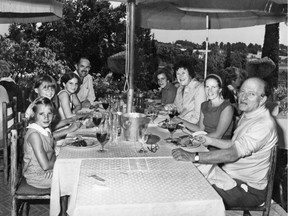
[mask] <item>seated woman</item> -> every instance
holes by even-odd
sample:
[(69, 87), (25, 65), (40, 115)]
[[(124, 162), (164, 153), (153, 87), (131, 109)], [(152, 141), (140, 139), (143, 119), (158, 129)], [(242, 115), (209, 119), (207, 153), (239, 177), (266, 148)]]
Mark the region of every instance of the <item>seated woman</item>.
[(209, 74), (206, 78), (204, 82), (205, 90), (207, 97), (208, 101), (203, 102), (201, 105), (201, 111), (199, 124), (193, 124), (187, 121), (183, 121), (184, 125), (189, 129), (193, 131), (206, 131), (210, 137), (220, 138), (225, 139), (231, 139), (232, 135), (233, 123), (233, 117), (234, 109), (230, 102), (224, 99), (222, 95), (222, 88), (223, 84), (222, 80), (219, 75), (213, 74)]
[(178, 118), (184, 120), (193, 124), (197, 124), (199, 122), (201, 105), (206, 99), (206, 97), (203, 84), (196, 80), (194, 70), (190, 62), (186, 61), (181, 61), (175, 64), (174, 69), (176, 72), (176, 76), (178, 81), (180, 85), (177, 91), (175, 99), (173, 104), (167, 104), (164, 109), (169, 109), (174, 106), (175, 106), (179, 114)]
[(79, 77), (74, 73), (72, 72), (68, 72), (70, 73), (66, 73), (61, 77), (60, 82), (62, 88), (63, 86), (63, 89), (56, 95), (58, 95), (59, 103), (59, 109), (58, 109), (61, 119), (64, 119), (76, 116), (76, 112), (80, 110), (82, 107), (76, 93), (78, 89), (80, 81)]
[(157, 80), (157, 82), (160, 88), (161, 94), (161, 104), (164, 105), (173, 103), (176, 95), (177, 89), (172, 83), (172, 75), (170, 69), (169, 71), (169, 67), (165, 67), (157, 70), (154, 76), (155, 76), (155, 80)]
[[(44, 74), (35, 77), (34, 86), (33, 90), (30, 96), (30, 99), (32, 102), (28, 107), (25, 113), (25, 115), (26, 119), (30, 119), (29, 118), (33, 113), (32, 107), (34, 106), (34, 101), (39, 97), (45, 97), (51, 100), (55, 110), (58, 110), (59, 105), (57, 96), (55, 95), (57, 87), (57, 83), (56, 83), (55, 79), (48, 75)], [(53, 120), (51, 124), (51, 128), (53, 132), (53, 137), (56, 139), (63, 137), (65, 135), (78, 129), (81, 125), (79, 122), (74, 122), (78, 119), (76, 118), (69, 118), (61, 120), (57, 112), (56, 112)], [(68, 125), (71, 125), (68, 127), (64, 127)]]

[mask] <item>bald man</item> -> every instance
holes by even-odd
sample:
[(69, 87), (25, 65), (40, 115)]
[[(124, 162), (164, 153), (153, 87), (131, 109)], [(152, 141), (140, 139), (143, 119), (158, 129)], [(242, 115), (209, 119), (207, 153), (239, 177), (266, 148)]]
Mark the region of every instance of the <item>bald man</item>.
[[(213, 138), (206, 136), (198, 136), (197, 139), (203, 141), (205, 146), (214, 146), (220, 149), (215, 151), (196, 153), (187, 152), (182, 149), (176, 149), (172, 150), (172, 155), (176, 160), (187, 161), (191, 161), (194, 163), (216, 190), (222, 198), (226, 207), (241, 206), (249, 207), (261, 205), (264, 201), (266, 196), (267, 178), (267, 173), (269, 168), (271, 151), (278, 140), (276, 126), (274, 121), (269, 112), (265, 107), (265, 103), (269, 95), (269, 89), (266, 82), (258, 78), (249, 78), (241, 86), (238, 96), (238, 103), (239, 109), (243, 112), (233, 136), (231, 140), (225, 140)], [(221, 168), (216, 164), (224, 164)]]

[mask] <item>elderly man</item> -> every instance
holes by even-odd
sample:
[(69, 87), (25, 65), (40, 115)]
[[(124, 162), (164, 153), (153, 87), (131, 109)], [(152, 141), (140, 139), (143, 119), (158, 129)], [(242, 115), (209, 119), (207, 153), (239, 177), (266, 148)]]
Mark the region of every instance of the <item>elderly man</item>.
[[(269, 159), (271, 154), (271, 150), (278, 140), (277, 135), (276, 126), (274, 121), (269, 112), (265, 107), (265, 103), (269, 94), (269, 89), (265, 81), (259, 78), (249, 78), (243, 84), (240, 89), (238, 102), (239, 108), (243, 113), (234, 134), (232, 140), (224, 140), (212, 138), (205, 136), (197, 136), (198, 140), (202, 139), (206, 146), (211, 145), (221, 149), (208, 152), (195, 153), (187, 152), (179, 148), (172, 151), (173, 157), (177, 160), (191, 161), (198, 164), (199, 169), (213, 186), (223, 199), (224, 203), (227, 207), (240, 206), (257, 206), (263, 203), (265, 199), (265, 189), (267, 185), (267, 174), (269, 167)], [(224, 164), (221, 168), (216, 165), (220, 163)], [(213, 164), (212, 168), (209, 164)]]
[(82, 105), (82, 107), (89, 107), (94, 104), (95, 99), (96, 99), (94, 90), (93, 85), (93, 78), (89, 73), (91, 67), (90, 65), (90, 61), (86, 58), (82, 57), (76, 66), (76, 71), (73, 73), (76, 73), (80, 78), (82, 82), (82, 84), (81, 84), (78, 92), (77, 95)]

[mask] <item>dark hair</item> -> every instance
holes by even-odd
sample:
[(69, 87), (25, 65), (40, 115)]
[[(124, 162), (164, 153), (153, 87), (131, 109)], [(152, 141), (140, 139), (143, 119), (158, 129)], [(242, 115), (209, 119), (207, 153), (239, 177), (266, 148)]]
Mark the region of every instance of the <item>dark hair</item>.
[(165, 66), (165, 67), (158, 69), (154, 74), (154, 82), (157, 83), (157, 76), (160, 74), (164, 74), (166, 76), (167, 80), (169, 80), (171, 83), (173, 80), (173, 71), (171, 67), (169, 66)]
[(213, 79), (217, 81), (215, 82), (217, 82), (219, 87), (222, 88), (223, 88), (223, 83), (222, 79), (219, 75), (215, 74), (210, 74), (205, 78), (204, 83), (204, 85), (206, 85), (206, 81), (209, 79)]
[(231, 81), (235, 81), (236, 80), (238, 75), (237, 75), (236, 71), (241, 69), (238, 68), (233, 66), (229, 67), (228, 67), (224, 69), (225, 85), (229, 85), (233, 82)]
[(33, 101), (33, 107), (32, 105), (31, 109), (33, 112), (32, 116), (31, 114), (28, 120), (30, 124), (31, 123), (34, 123), (36, 121), (35, 117), (37, 116), (35, 115), (38, 110), (38, 109), (37, 105), (41, 105), (50, 106), (55, 117), (55, 109), (54, 105), (51, 100), (45, 97), (39, 97)]
[(195, 73), (194, 69), (192, 65), (189, 61), (185, 60), (182, 60), (178, 61), (176, 64), (175, 62), (174, 68), (175, 74), (176, 72), (179, 68), (183, 68), (188, 70), (189, 76), (193, 79), (195, 77)]
[(60, 83), (62, 88), (63, 84), (65, 84), (70, 80), (74, 78), (75, 78), (79, 81), (78, 82), (80, 86), (81, 81), (78, 75), (73, 72), (67, 72), (69, 73), (65, 73), (60, 79)]

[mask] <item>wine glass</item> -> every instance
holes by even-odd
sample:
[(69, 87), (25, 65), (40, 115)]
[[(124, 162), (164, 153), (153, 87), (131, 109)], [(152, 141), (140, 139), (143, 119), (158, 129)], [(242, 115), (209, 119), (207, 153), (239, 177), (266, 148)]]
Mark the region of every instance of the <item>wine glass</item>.
[(172, 109), (168, 110), (168, 114), (170, 118), (170, 122), (174, 117), (175, 116), (177, 116), (179, 114), (176, 108), (170, 108)]
[(148, 124), (146, 125), (147, 124), (143, 125), (139, 128), (139, 137), (138, 141), (140, 142), (141, 147), (138, 151), (138, 153), (147, 153), (147, 151), (144, 147), (144, 143), (145, 145), (149, 137), (149, 134), (145, 134), (146, 130), (147, 130)]
[(107, 151), (104, 148), (105, 144), (106, 145), (110, 138), (110, 131), (107, 119), (106, 120), (105, 118), (103, 123), (99, 128), (99, 130), (97, 130), (96, 135), (97, 140), (99, 141), (101, 145), (101, 149), (97, 151), (104, 153), (103, 152)]
[(286, 115), (288, 110), (288, 102), (284, 101), (280, 101), (280, 102), (279, 106), (282, 111), (282, 115)]
[(158, 116), (159, 112), (158, 110), (157, 110), (153, 110), (151, 113), (151, 118), (153, 124), (155, 120)]
[(166, 124), (167, 128), (170, 133), (170, 137), (166, 139), (168, 142), (172, 142), (173, 140), (173, 135), (177, 128), (177, 123), (171, 122), (171, 121)]
[(109, 105), (109, 104), (108, 100), (104, 100), (102, 103), (103, 108), (106, 110), (108, 109)]
[(98, 127), (100, 124), (102, 120), (102, 115), (99, 113), (95, 113), (97, 114), (93, 114), (92, 119), (93, 122), (96, 127)]

